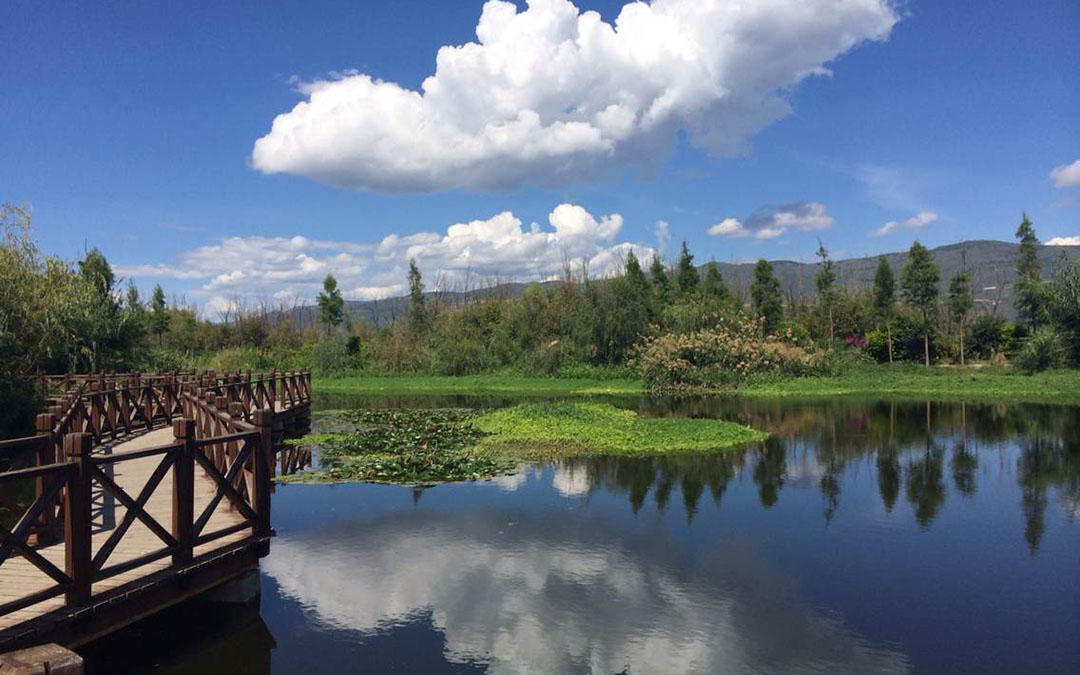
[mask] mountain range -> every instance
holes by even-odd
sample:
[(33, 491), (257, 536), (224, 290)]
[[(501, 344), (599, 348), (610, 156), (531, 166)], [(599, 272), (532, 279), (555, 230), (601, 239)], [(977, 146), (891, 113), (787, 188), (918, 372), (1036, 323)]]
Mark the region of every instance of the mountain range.
[[(930, 250), (941, 268), (941, 288), (943, 296), (951, 276), (961, 271), (968, 271), (976, 303), (976, 311), (995, 311), (1009, 319), (1016, 317), (1011, 298), (1011, 289), (1016, 276), (1014, 266), (1019, 244), (992, 240), (973, 240), (943, 246)], [(786, 260), (773, 260), (772, 265), (788, 302), (809, 299), (816, 295), (814, 279), (819, 264)], [(345, 302), (346, 311), (352, 321), (365, 321), (378, 325), (385, 325), (408, 315), (409, 305), (408, 295), (377, 300)], [(879, 256), (840, 259), (834, 262), (838, 283), (849, 292), (871, 288)], [(489, 297), (518, 297), (529, 284), (513, 282), (462, 292), (427, 292), (427, 296), (449, 305), (457, 305)], [(716, 262), (725, 281), (737, 296), (746, 300), (755, 263), (730, 263)], [(1051, 277), (1064, 259), (1080, 260), (1080, 246), (1040, 246), (1038, 254), (1044, 277)], [(308, 305), (291, 310), (292, 317), (301, 327), (318, 320), (318, 307)], [(907, 258), (907, 252), (883, 254), (899, 280), (900, 271)], [(544, 283), (551, 285), (562, 283), (556, 280)], [(698, 267), (704, 273), (705, 264)]]

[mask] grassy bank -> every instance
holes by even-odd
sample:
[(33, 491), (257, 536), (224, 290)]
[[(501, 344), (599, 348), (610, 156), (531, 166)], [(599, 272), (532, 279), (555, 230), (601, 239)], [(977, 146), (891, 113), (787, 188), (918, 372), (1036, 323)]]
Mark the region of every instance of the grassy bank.
[(313, 380), (313, 389), (317, 392), (376, 395), (449, 395), (458, 394), (536, 396), (561, 396), (615, 394), (639, 394), (643, 392), (641, 381), (628, 379), (547, 378), (506, 375), (478, 375), (457, 377), (417, 375), (396, 376), (362, 376), (339, 378), (317, 378)]
[(933, 367), (929, 369), (914, 366), (882, 367), (857, 370), (843, 375), (758, 381), (746, 384), (739, 390), (738, 395), (757, 397), (866, 396), (890, 396), (941, 399), (996, 400), (1016, 402), (1067, 402), (1080, 403), (1080, 370), (1056, 371), (1027, 375), (1007, 370), (969, 369)]
[[(938, 399), (999, 400), (1018, 402), (1080, 402), (1080, 370), (1054, 371), (1029, 375), (1003, 369), (984, 369), (945, 367), (924, 368), (910, 365), (859, 368), (843, 375), (796, 378), (756, 379), (735, 390), (697, 392), (704, 394), (733, 394), (751, 397), (878, 396), (916, 397)], [(503, 375), (481, 375), (458, 377), (404, 375), (400, 376), (369, 376), (328, 379), (316, 378), (312, 385), (317, 392), (375, 395), (445, 395), (458, 394), (527, 396), (571, 396), (644, 394), (641, 381), (629, 379), (541, 378)]]

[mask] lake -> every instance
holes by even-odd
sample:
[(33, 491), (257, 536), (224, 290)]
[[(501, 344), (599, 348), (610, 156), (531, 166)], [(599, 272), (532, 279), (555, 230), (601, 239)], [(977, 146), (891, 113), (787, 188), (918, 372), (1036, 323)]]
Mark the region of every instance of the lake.
[[(86, 648), (90, 672), (311, 673), (1079, 673), (1080, 659), (1080, 407), (839, 399), (774, 401), (727, 399), (672, 400), (643, 398), (604, 399), (652, 415), (706, 416), (740, 421), (773, 434), (766, 442), (711, 455), (637, 459), (602, 457), (523, 467), (516, 476), (423, 489), (381, 485), (279, 485), (272, 501), (276, 539), (261, 566), (262, 599), (259, 610), (185, 605)], [(323, 409), (358, 406), (500, 406), (514, 400), (470, 397), (408, 398), (322, 397), (315, 402)]]

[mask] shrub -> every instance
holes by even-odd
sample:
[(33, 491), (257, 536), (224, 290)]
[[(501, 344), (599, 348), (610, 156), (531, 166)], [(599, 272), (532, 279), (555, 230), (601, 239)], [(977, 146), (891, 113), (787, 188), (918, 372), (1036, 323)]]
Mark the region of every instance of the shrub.
[(347, 341), (345, 337), (335, 333), (324, 337), (315, 343), (311, 351), (311, 369), (313, 374), (317, 376), (324, 376), (339, 375), (354, 370), (354, 362), (348, 351)]
[[(894, 360), (903, 360), (921, 363), (924, 359), (923, 328), (921, 317), (913, 313), (904, 312), (898, 314), (894, 319), (892, 324), (894, 355)], [(931, 362), (940, 357), (944, 350), (940, 332), (932, 322), (929, 335), (929, 348)]]
[(968, 351), (969, 358), (989, 359), (995, 354), (1005, 352), (1007, 327), (1004, 319), (994, 314), (981, 314), (968, 325), (965, 346)]
[(1025, 341), (1023, 345), (1017, 352), (1013, 360), (1014, 365), (1022, 371), (1029, 374), (1063, 366), (1065, 362), (1066, 351), (1060, 336), (1053, 330), (1041, 330)]
[(685, 335), (667, 334), (647, 339), (637, 350), (634, 361), (647, 389), (657, 391), (729, 387), (738, 384), (753, 374), (766, 373), (799, 376), (821, 371), (823, 360), (797, 344), (793, 335), (785, 334), (782, 338), (764, 334), (761, 321), (720, 320), (715, 329), (699, 331)]

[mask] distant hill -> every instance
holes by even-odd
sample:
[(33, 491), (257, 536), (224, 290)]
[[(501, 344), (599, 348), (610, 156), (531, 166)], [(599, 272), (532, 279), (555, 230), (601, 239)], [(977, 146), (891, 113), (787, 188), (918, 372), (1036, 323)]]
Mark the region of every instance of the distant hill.
[[(1000, 314), (1011, 319), (1015, 314), (1011, 298), (1011, 289), (1016, 276), (1014, 265), (1018, 244), (991, 240), (974, 240), (943, 246), (930, 250), (941, 267), (943, 294), (950, 278), (956, 273), (966, 269), (971, 277), (977, 308), (997, 309)], [(781, 260), (771, 262), (788, 301), (811, 298), (815, 295), (814, 278), (818, 264)], [(378, 325), (384, 325), (408, 314), (409, 299), (406, 295), (374, 301), (346, 301), (346, 310), (353, 321), (361, 320)], [(878, 256), (835, 260), (838, 283), (848, 290), (867, 289), (871, 287)], [(463, 304), (467, 301), (495, 296), (514, 297), (521, 295), (528, 283), (508, 283), (474, 291), (439, 294), (439, 300), (451, 304)], [(747, 298), (754, 263), (716, 263), (728, 285), (741, 297)], [(1080, 246), (1041, 246), (1039, 252), (1045, 277), (1051, 276), (1064, 257), (1080, 260)], [(293, 318), (302, 326), (317, 321), (318, 311), (313, 305), (292, 310)], [(906, 251), (884, 255), (898, 277), (907, 256)]]

